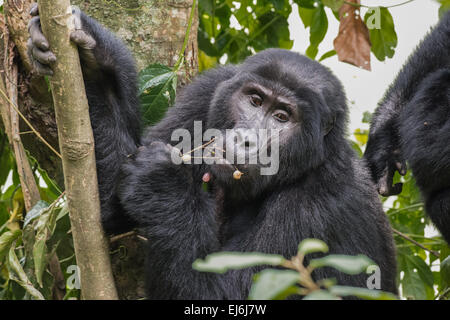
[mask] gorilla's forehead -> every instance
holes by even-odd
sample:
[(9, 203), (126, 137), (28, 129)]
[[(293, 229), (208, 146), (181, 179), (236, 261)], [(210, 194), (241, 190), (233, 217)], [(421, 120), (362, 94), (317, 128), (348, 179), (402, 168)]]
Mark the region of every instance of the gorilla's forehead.
[(242, 71), (249, 75), (254, 75), (281, 85), (294, 91), (295, 93), (298, 89), (307, 88), (319, 94), (323, 93), (325, 89), (340, 91), (341, 85), (338, 79), (325, 67), (319, 63), (308, 58), (300, 54), (286, 50), (278, 49), (268, 49), (250, 57), (241, 65)]

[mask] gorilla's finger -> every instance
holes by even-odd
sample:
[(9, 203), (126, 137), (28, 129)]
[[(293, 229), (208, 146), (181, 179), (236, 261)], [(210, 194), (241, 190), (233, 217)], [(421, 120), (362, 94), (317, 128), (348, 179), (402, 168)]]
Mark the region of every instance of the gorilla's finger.
[(39, 15), (38, 3), (37, 5), (37, 3), (33, 3), (30, 9), (30, 12), (29, 12), (31, 16), (35, 16)]
[(96, 44), (96, 43), (95, 39), (82, 30), (76, 30), (71, 33), (70, 37), (71, 41), (73, 41), (78, 46), (83, 49), (91, 50), (91, 49), (95, 48)]
[(389, 190), (392, 183), (391, 181), (389, 184), (389, 175), (387, 167), (384, 171), (384, 172), (379, 180), (377, 185), (378, 193), (383, 196), (388, 196), (389, 194)]
[(42, 32), (40, 24), (40, 16), (36, 16), (29, 20), (28, 29), (29, 33), (32, 40), (33, 44), (42, 50), (47, 51), (49, 48), (49, 44), (47, 40)]
[(377, 185), (378, 191), (379, 194), (386, 197), (396, 195), (402, 192), (402, 183), (398, 183), (394, 185), (393, 184), (393, 179), (395, 172), (395, 168), (391, 166), (388, 166), (385, 170)]
[(30, 37), (27, 41), (27, 52), (30, 59), (33, 59), (32, 52), (33, 44), (31, 39)]
[(45, 65), (52, 63), (56, 61), (56, 56), (50, 51), (43, 51), (36, 47), (36, 45), (35, 47), (30, 37), (27, 42), (27, 51), (28, 55), (32, 61), (36, 60), (42, 64)]
[(406, 161), (396, 161), (395, 164), (397, 169), (400, 174), (400, 175), (404, 176), (407, 172), (407, 168)]
[(378, 191), (380, 195), (387, 197), (393, 195), (393, 194), (396, 190), (393, 189), (396, 188), (392, 186), (393, 182), (393, 178), (395, 173), (395, 169), (392, 165), (388, 165), (383, 172), (383, 173), (378, 183)]
[(32, 50), (32, 56), (39, 62), (45, 65), (52, 63), (56, 61), (56, 56), (50, 51), (43, 51), (36, 47), (33, 47)]
[(35, 72), (41, 75), (46, 75), (51, 76), (53, 75), (53, 71), (49, 66), (42, 64), (36, 60), (33, 60), (33, 65)]
[(403, 183), (398, 183), (393, 186), (392, 187), (390, 191), (390, 195), (392, 196), (400, 194), (402, 191), (402, 189)]

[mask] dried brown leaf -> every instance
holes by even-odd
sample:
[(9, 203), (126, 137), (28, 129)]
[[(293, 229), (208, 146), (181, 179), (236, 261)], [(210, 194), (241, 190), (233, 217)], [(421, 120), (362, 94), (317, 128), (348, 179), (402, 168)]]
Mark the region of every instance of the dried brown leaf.
[[(345, 3), (341, 8), (339, 12), (340, 16), (340, 22), (339, 33), (334, 42), (334, 47), (337, 53), (339, 61), (345, 62), (370, 71), (371, 69), (370, 60), (371, 42), (370, 44), (369, 30), (360, 16), (359, 7)], [(359, 5), (360, 0), (351, 0), (349, 1)]]

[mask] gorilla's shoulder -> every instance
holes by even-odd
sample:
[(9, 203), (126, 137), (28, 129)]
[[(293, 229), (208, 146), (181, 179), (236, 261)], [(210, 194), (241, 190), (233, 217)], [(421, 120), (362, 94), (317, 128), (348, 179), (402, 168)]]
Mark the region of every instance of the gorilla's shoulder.
[(355, 156), (352, 160), (351, 162), (353, 169), (353, 170), (355, 177), (355, 182), (360, 185), (361, 185), (363, 190), (369, 190), (374, 192), (372, 192), (375, 196), (376, 194), (376, 187), (371, 177), (368, 165), (365, 159), (362, 159)]

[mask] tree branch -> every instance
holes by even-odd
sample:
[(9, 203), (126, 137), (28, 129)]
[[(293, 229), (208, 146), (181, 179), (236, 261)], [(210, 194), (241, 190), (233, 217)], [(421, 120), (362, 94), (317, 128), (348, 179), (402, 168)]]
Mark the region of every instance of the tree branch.
[(429, 252), (438, 258), (440, 257), (439, 253), (430, 249), (427, 248), (418, 242), (409, 237), (401, 232), (395, 229), (392, 229), (394, 233), (416, 245), (424, 250)]

